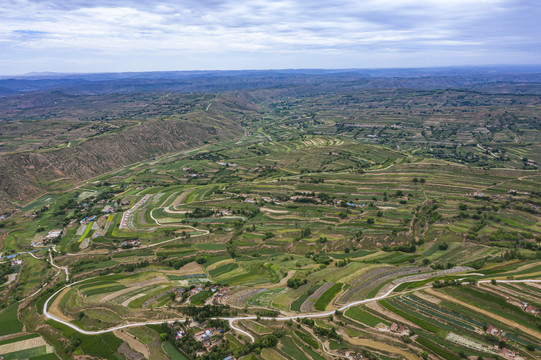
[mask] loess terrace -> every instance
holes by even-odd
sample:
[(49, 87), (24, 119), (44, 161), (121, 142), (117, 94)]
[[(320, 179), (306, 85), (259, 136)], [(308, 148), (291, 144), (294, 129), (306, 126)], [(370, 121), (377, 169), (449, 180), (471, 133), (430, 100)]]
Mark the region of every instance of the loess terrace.
[[(7, 359), (65, 359), (90, 357), (110, 359), (222, 359), (228, 356), (245, 359), (308, 359), (358, 358), (383, 359), (538, 358), (541, 351), (541, 254), (539, 114), (541, 107), (538, 95), (495, 94), (464, 90), (361, 89), (307, 96), (266, 96), (259, 90), (184, 97), (150, 95), (139, 100), (158, 102), (177, 115), (180, 106), (188, 119), (221, 129), (218, 135), (162, 149), (163, 153), (133, 159), (129, 164), (70, 179), (63, 188), (42, 184), (35, 200), (25, 202), (9, 198), (10, 209), (0, 224), (2, 266), (0, 352)], [(122, 112), (104, 109), (99, 122), (111, 117), (110, 127), (138, 128), (133, 121), (154, 115), (162, 107), (140, 109), (133, 104)], [(33, 108), (32, 112), (16, 111), (6, 133), (12, 137), (4, 157), (29, 151), (14, 127), (43, 109)], [(84, 148), (91, 118), (85, 118), (73, 146)], [(124, 95), (114, 101), (102, 94), (94, 102), (127, 102), (132, 96)], [(54, 140), (47, 152), (67, 148)], [(73, 117), (69, 105), (61, 116)]]

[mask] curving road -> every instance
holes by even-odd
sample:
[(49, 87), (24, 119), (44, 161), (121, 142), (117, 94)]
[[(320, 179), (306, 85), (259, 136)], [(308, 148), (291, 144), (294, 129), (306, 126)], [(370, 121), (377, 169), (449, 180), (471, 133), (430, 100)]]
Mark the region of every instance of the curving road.
[[(85, 279), (80, 281), (69, 284), (57, 291), (48, 298), (44, 304), (43, 313), (48, 319), (54, 320), (67, 326), (80, 333), (87, 335), (96, 335), (111, 332), (122, 329), (131, 327), (155, 324), (160, 324), (165, 322), (172, 323), (178, 321), (183, 323), (187, 319), (175, 319), (134, 323), (126, 324), (103, 330), (89, 331), (82, 329), (76, 325), (61, 319), (48, 312), (48, 307), (50, 300), (65, 289), (88, 279)], [(302, 314), (285, 317), (260, 317), (258, 319), (280, 321), (284, 321), (308, 318), (317, 318), (326, 317), (334, 314), (338, 311), (342, 312), (353, 306), (384, 299), (390, 296), (397, 287), (402, 284), (397, 284), (384, 294), (380, 296), (368, 299), (358, 301), (347, 304), (336, 310), (325, 312)], [(223, 317), (219, 319), (228, 321), (231, 328), (240, 333), (250, 338), (251, 342), (255, 342), (254, 336), (244, 330), (237, 327), (234, 323), (241, 320), (256, 320), (258, 316), (248, 316), (244, 317), (235, 317), (231, 318)], [(537, 282), (541, 283), (541, 280), (497, 280), (498, 283), (514, 283)], [(477, 283), (487, 283), (492, 280), (482, 280)], [(411, 280), (403, 283), (418, 281), (416, 280)]]
[[(131, 327), (160, 324), (164, 323), (183, 322), (187, 319), (174, 319), (133, 323), (118, 326), (102, 330), (88, 331), (81, 328), (67, 321), (63, 320), (48, 312), (48, 307), (50, 300), (67, 288), (89, 279), (85, 279), (67, 285), (58, 290), (45, 301), (43, 308), (43, 314), (48, 318), (67, 326), (76, 331), (82, 334), (89, 335), (96, 335), (115, 331)], [(260, 317), (258, 319), (280, 321), (286, 321), (307, 318), (319, 318), (333, 315), (338, 311), (342, 312), (352, 307), (370, 302), (384, 299), (390, 296), (397, 287), (404, 283), (418, 281), (418, 279), (408, 280), (394, 286), (383, 295), (376, 297), (353, 302), (345, 305), (336, 310), (325, 312), (312, 313), (283, 317)], [(228, 321), (231, 328), (240, 333), (250, 338), (251, 342), (255, 342), (254, 336), (248, 332), (236, 326), (234, 322), (242, 320), (257, 320), (258, 316), (248, 316), (244, 317), (232, 317), (234, 318), (221, 317), (218, 319)], [(203, 233), (191, 236), (203, 236), (209, 234), (208, 230), (199, 229), (195, 227), (187, 225), (178, 225), (170, 224), (174, 226), (189, 228)], [(500, 283), (512, 283), (541, 282), (541, 280), (525, 279), (527, 280), (496, 280)], [(67, 267), (59, 267), (54, 264), (50, 249), (49, 253), (51, 265), (59, 270), (57, 274), (64, 270), (66, 274), (67, 281), (69, 281), (69, 275)], [(153, 244), (140, 247), (141, 248), (152, 247), (183, 238), (178, 237), (172, 239)], [(150, 213), (150, 217), (155, 221), (157, 225), (170, 225), (160, 223), (153, 215), (154, 208)], [(477, 283), (487, 283), (493, 280), (482, 280)], [(475, 274), (465, 274), (469, 276)], [(54, 246), (52, 250), (56, 251)]]

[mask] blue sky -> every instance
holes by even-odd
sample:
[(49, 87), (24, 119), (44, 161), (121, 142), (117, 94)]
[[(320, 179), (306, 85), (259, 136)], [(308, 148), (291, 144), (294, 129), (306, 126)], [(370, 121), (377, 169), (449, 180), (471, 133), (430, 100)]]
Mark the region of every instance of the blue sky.
[(430, 66), (510, 64), (541, 64), (541, 6), (537, 0), (309, 0), (302, 1), (284, 0), (166, 0), (160, 1), (116, 0), (11, 0), (3, 2), (0, 8), (0, 74), (18, 74), (30, 72), (89, 72), (221, 69), (339, 68), (419, 67)]

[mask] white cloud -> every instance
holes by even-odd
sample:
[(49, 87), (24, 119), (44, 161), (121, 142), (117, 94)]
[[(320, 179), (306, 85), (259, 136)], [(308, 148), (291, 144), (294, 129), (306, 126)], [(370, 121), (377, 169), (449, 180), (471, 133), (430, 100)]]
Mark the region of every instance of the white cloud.
[[(351, 0), (323, 1), (262, 0), (246, 1), (163, 1), (159, 2), (103, 0), (89, 1), (78, 0), (66, 1), (57, 0), (43, 1), (17, 0), (0, 8), (0, 44), (5, 49), (4, 64), (23, 53), (34, 52), (39, 55), (33, 62), (54, 57), (54, 53), (70, 53), (72, 58), (94, 52), (111, 59), (119, 59), (123, 56), (164, 59), (174, 54), (197, 58), (213, 53), (216, 69), (228, 59), (239, 59), (238, 52), (243, 52), (247, 63), (251, 60), (256, 62), (253, 67), (265, 67), (265, 60), (276, 59), (281, 54), (288, 59), (293, 55), (296, 63), (291, 66), (310, 67), (311, 63), (305, 59), (305, 65), (299, 64), (304, 55), (319, 56), (319, 61), (333, 63), (326, 54), (346, 54), (352, 64), (363, 58), (376, 63), (374, 56), (391, 51), (396, 57), (396, 66), (400, 66), (400, 54), (407, 60), (411, 54), (430, 54), (435, 63), (439, 55), (452, 53), (470, 59), (479, 54), (476, 62), (491, 60), (486, 54), (493, 51), (513, 59), (513, 52), (530, 53), (533, 60), (538, 55), (540, 42), (536, 35), (541, 31), (537, 18), (541, 11), (526, 0), (368, 0), (360, 2)], [(183, 63), (192, 68), (198, 64)]]

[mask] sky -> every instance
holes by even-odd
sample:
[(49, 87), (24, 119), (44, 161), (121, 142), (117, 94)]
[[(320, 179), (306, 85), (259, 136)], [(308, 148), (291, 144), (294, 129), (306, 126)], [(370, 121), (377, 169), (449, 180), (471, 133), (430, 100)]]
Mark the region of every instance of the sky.
[(320, 68), (393, 68), (462, 65), (541, 64), (541, 6), (538, 0), (224, 0), (5, 0), (0, 7), (0, 74), (7, 75), (35, 72), (112, 72), (135, 71)]

